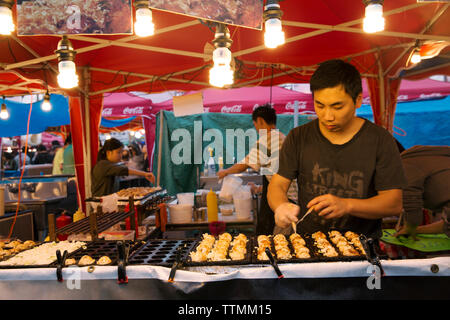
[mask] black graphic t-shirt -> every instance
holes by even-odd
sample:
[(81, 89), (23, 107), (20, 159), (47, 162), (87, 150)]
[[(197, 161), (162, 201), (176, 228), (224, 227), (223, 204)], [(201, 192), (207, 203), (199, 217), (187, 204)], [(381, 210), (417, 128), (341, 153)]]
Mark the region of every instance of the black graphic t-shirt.
[[(278, 174), (288, 179), (297, 179), (299, 193), (298, 198), (301, 209), (299, 218), (307, 212), (306, 205), (315, 197), (326, 194), (332, 194), (339, 197), (348, 198), (366, 199), (377, 195), (377, 191), (396, 189), (401, 189), (406, 186), (406, 180), (404, 174), (399, 152), (393, 138), (387, 130), (374, 124), (367, 120), (351, 140), (342, 145), (334, 145), (320, 133), (318, 119), (309, 123), (291, 130), (286, 138), (281, 150)], [(366, 219), (348, 215), (338, 219), (325, 219), (320, 217), (315, 213), (311, 213), (303, 222), (298, 225), (298, 230), (308, 233), (319, 231), (327, 231), (331, 228), (336, 228), (342, 230), (350, 230), (377, 238), (381, 237), (381, 219)]]

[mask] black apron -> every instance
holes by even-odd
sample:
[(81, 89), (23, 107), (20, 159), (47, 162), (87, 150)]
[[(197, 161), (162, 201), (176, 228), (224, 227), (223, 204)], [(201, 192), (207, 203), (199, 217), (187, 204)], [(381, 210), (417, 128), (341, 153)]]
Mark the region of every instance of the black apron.
[(260, 201), (259, 211), (257, 213), (257, 217), (256, 234), (259, 235), (261, 234), (270, 235), (273, 233), (274, 225), (275, 227), (274, 213), (270, 207), (268, 203), (267, 194), (269, 182), (265, 175), (263, 177), (263, 186), (262, 193)]

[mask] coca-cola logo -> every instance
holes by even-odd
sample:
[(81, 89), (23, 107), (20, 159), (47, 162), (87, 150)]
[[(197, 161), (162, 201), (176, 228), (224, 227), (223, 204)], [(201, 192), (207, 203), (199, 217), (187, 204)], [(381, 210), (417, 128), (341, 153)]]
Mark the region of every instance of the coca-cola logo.
[(134, 114), (132, 115), (138, 114), (142, 114), (144, 110), (144, 107), (137, 107), (131, 108), (127, 107), (123, 110), (123, 114)]
[(223, 113), (238, 113), (242, 112), (242, 105), (235, 105), (231, 107), (222, 106), (221, 111)]
[(397, 100), (398, 101), (404, 101), (408, 100), (409, 96), (407, 95), (398, 95)]
[[(295, 102), (289, 102), (285, 105), (285, 109), (288, 110), (295, 110)], [(306, 109), (307, 107), (307, 101), (298, 101), (299, 110), (302, 109)]]
[(430, 94), (420, 94), (420, 97), (418, 98), (422, 99), (426, 99), (439, 97), (443, 96), (439, 93), (432, 93)]
[(112, 110), (113, 112), (112, 108), (104, 108), (102, 112), (103, 117), (104, 116), (108, 116), (112, 115)]

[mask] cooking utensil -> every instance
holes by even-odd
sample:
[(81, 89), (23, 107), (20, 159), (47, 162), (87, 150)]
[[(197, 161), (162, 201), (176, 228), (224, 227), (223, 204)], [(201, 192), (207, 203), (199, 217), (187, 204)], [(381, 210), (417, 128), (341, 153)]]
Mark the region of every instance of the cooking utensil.
[(300, 220), (295, 223), (296, 222), (292, 222), (292, 226), (295, 234), (296, 232), (297, 234), (296, 229), (296, 228), (298, 224), (299, 223), (304, 220), (304, 218), (312, 212), (314, 208), (314, 206), (312, 206), (307, 212)]
[(177, 249), (176, 260), (173, 264), (170, 272), (168, 281), (171, 282), (175, 281), (174, 280), (175, 274), (178, 268), (182, 267), (183, 265), (182, 256), (182, 252), (184, 248), (186, 248), (187, 245), (186, 244), (182, 247), (180, 247)]
[(266, 246), (265, 251), (268, 257), (271, 264), (278, 276), (278, 279), (280, 279), (284, 278), (284, 276), (281, 272), (274, 257), (270, 251), (271, 250), (267, 247)]

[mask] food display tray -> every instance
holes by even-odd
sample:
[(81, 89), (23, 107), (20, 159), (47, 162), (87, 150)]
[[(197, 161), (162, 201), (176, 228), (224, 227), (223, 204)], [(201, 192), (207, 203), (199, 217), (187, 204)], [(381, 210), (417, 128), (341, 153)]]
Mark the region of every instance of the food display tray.
[(171, 266), (176, 260), (178, 248), (181, 248), (181, 261), (185, 261), (190, 251), (197, 241), (196, 239), (183, 239), (179, 240), (171, 239), (151, 239), (131, 255), (129, 259), (129, 265), (146, 265)]
[[(55, 261), (49, 264), (39, 265), (0, 265), (0, 269), (17, 269), (42, 268), (47, 268), (56, 267), (57, 263), (56, 262), (56, 258), (55, 256)], [(1, 260), (0, 261), (6, 261), (20, 253), (25, 252), (41, 245), (45, 243), (48, 243), (48, 241), (44, 242), (36, 242), (35, 240), (35, 245), (32, 247), (7, 257)], [(81, 249), (82, 248), (75, 250), (72, 254)]]
[[(85, 255), (89, 256), (97, 261), (100, 257), (107, 256), (111, 259), (111, 263), (107, 265), (117, 265), (118, 259), (117, 244), (117, 240), (99, 240), (91, 242), (87, 243), (87, 245), (82, 247), (68, 255), (67, 259), (71, 258), (76, 260), (76, 266), (82, 266), (78, 265), (78, 261)], [(143, 245), (143, 241), (123, 241), (130, 245), (129, 256)], [(54, 262), (50, 267), (56, 267), (57, 263), (58, 262)], [(92, 266), (98, 266), (95, 262)]]
[[(242, 265), (247, 265), (252, 263), (252, 253), (253, 241), (251, 237), (247, 237), (248, 239), (246, 246), (247, 252), (244, 259), (240, 260), (233, 260), (227, 255), (228, 260), (222, 261), (212, 261), (196, 262), (192, 261), (190, 255), (187, 256), (186, 263), (187, 266), (197, 267), (198, 266), (219, 266)], [(190, 252), (195, 252), (197, 248), (201, 241), (198, 238), (195, 244)], [(232, 249), (231, 243), (228, 252)], [(219, 237), (215, 237), (217, 241)], [(235, 235), (232, 235), (233, 239)]]
[[(355, 249), (361, 254), (356, 256), (346, 256), (342, 255), (338, 249), (330, 239), (327, 233), (324, 232), (330, 244), (331, 244), (338, 254), (338, 256), (334, 257), (327, 257), (320, 253), (318, 248), (314, 245), (314, 240), (310, 234), (300, 234), (305, 241), (305, 245), (310, 251), (311, 258), (305, 258), (303, 259), (295, 257), (295, 252), (291, 242), (288, 235), (286, 237), (291, 255), (294, 257), (290, 259), (278, 259), (275, 248), (273, 240), (273, 236), (270, 237), (271, 245), (271, 251), (274, 257), (277, 261), (277, 263), (300, 263), (323, 262), (353, 261), (360, 261), (366, 259), (365, 255), (360, 252), (356, 247)], [(258, 260), (257, 255), (257, 251), (258, 247), (257, 236), (253, 240), (255, 245), (253, 249), (252, 260), (253, 264), (270, 264), (270, 260)]]

